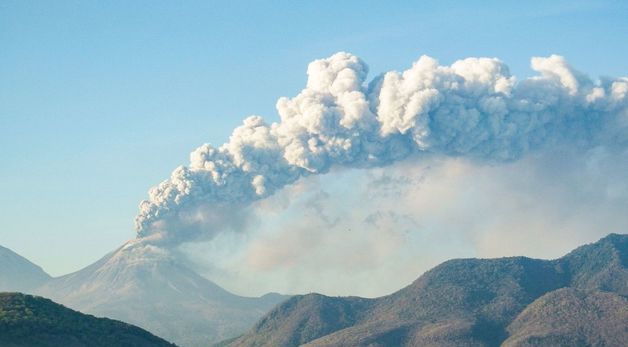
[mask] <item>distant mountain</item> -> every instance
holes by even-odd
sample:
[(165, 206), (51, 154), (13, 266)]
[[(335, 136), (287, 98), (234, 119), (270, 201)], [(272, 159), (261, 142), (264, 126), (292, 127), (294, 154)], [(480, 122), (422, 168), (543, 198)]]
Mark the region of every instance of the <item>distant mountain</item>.
[(465, 259), (448, 261), (427, 272), (406, 288), (387, 296), (375, 299), (367, 299), (352, 297), (329, 297), (317, 294), (296, 296), (278, 306), (265, 316), (245, 335), (228, 345), (234, 347), (257, 346), (428, 346), (440, 347), (547, 346), (623, 346), (628, 339), (628, 235), (611, 234), (596, 243), (579, 248), (560, 259), (551, 261), (517, 257), (494, 259)]
[(38, 266), (34, 264), (7, 248), (0, 246), (0, 291), (33, 292), (31, 291), (40, 286), (50, 279), (50, 276), (46, 273)]
[(183, 346), (207, 346), (214, 342), (240, 335), (245, 332), (263, 315), (280, 302), (288, 298), (278, 294), (270, 294), (257, 298), (242, 297), (230, 293), (181, 264), (168, 252), (163, 249), (137, 241), (131, 241), (93, 264), (77, 272), (53, 279), (37, 290), (37, 294), (48, 297), (69, 307), (86, 313), (118, 319), (138, 326)]
[(48, 299), (17, 293), (0, 293), (0, 345), (6, 347), (56, 347), (60, 346), (69, 347), (108, 347), (112, 346), (125, 347), (147, 347), (174, 346), (174, 345), (139, 328), (122, 322), (104, 318), (98, 318), (71, 310)]

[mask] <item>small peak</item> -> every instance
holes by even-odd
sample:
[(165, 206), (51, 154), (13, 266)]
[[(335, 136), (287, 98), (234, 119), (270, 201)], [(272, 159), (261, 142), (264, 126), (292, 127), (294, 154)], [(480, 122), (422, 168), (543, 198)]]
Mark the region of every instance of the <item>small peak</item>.
[(174, 257), (171, 251), (165, 248), (160, 247), (147, 242), (144, 242), (140, 239), (135, 239), (128, 241), (111, 254), (106, 262), (109, 264), (116, 263), (123, 264), (154, 263), (173, 260)]
[(624, 250), (628, 248), (628, 234), (621, 234), (611, 233), (596, 241), (588, 244), (583, 245), (570, 252), (566, 257), (573, 254), (589, 251), (602, 248), (607, 249), (609, 247), (620, 250)]
[(609, 242), (617, 245), (623, 245), (627, 243), (628, 243), (628, 234), (611, 233), (606, 236), (602, 238), (597, 242), (600, 243)]
[(585, 252), (590, 252), (594, 250), (607, 249), (605, 250), (614, 249), (618, 250), (623, 253), (628, 247), (628, 234), (623, 234), (611, 233), (600, 239), (598, 241), (583, 245), (577, 248), (564, 257), (569, 257), (570, 255), (579, 254)]
[[(597, 261), (608, 258), (613, 258), (620, 257), (624, 264), (628, 264), (628, 234), (620, 234), (612, 233), (597, 241), (577, 248), (562, 258), (570, 258), (576, 256), (582, 256), (586, 254), (590, 256), (596, 255)], [(605, 258), (601, 256), (605, 254)]]

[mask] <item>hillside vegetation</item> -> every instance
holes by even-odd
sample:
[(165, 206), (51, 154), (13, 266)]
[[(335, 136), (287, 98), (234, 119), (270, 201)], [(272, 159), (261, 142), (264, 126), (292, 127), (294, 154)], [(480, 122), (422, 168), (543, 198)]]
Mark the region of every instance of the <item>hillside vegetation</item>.
[(123, 347), (174, 346), (174, 345), (139, 328), (129, 324), (105, 318), (98, 318), (71, 310), (48, 299), (17, 293), (0, 293), (0, 346), (7, 347), (51, 347), (55, 346), (74, 347), (107, 347), (114, 346)]

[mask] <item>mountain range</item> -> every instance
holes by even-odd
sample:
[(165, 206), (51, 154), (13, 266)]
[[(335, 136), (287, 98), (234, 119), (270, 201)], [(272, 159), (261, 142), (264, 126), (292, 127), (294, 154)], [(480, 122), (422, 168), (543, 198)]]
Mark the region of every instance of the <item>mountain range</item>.
[(48, 277), (41, 269), (11, 251), (4, 249), (8, 259), (22, 259), (9, 264), (19, 264), (16, 271), (0, 262), (0, 276), (6, 285), (3, 291), (23, 291), (43, 296), (81, 312), (115, 319), (130, 323), (184, 347), (203, 346), (244, 333), (264, 314), (288, 297), (273, 293), (256, 298), (238, 296), (227, 291), (185, 266), (167, 250), (134, 240), (128, 242), (91, 265), (74, 273), (55, 278)]
[(15, 287), (47, 297), (83, 312), (117, 319), (134, 324), (182, 346), (207, 346), (222, 339), (218, 345), (235, 347), (264, 346), (288, 347), (293, 346), (415, 346), (438, 347), (625, 346), (628, 336), (628, 235), (611, 234), (595, 243), (583, 246), (558, 259), (542, 260), (520, 257), (489, 259), (458, 259), (447, 261), (427, 272), (406, 287), (392, 294), (380, 298), (331, 297), (315, 293), (288, 297), (273, 293), (254, 299), (232, 294), (183, 265), (167, 250), (139, 241), (131, 241), (84, 269), (61, 277), (51, 278), (36, 265), (5, 248), (0, 248), (0, 276), (2, 288)]
[(460, 259), (448, 261), (427, 272), (410, 285), (390, 295), (373, 299), (354, 297), (332, 297), (316, 294), (294, 296), (278, 306), (262, 318), (247, 334), (227, 344), (232, 347), (267, 346), (283, 347), (294, 346), (367, 346), (371, 347), (396, 346), (453, 347), (593, 346), (626, 346), (628, 339), (628, 235), (612, 234), (595, 243), (583, 246), (561, 258), (554, 260), (541, 260), (519, 257), (492, 259)]

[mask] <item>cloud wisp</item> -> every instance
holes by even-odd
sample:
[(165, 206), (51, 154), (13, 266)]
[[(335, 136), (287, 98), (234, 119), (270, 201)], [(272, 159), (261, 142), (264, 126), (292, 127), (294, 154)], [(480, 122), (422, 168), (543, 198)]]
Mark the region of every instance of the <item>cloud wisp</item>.
[(468, 58), (444, 67), (431, 57), (423, 56), (406, 71), (384, 73), (367, 83), (368, 66), (356, 56), (346, 53), (338, 53), (328, 58), (314, 61), (309, 65), (307, 86), (296, 97), (278, 99), (279, 122), (268, 124), (259, 116), (248, 117), (232, 134), (228, 142), (218, 147), (205, 144), (191, 152), (189, 165), (177, 167), (169, 178), (150, 190), (148, 199), (141, 202), (136, 221), (137, 237), (177, 246), (184, 242), (211, 239), (221, 232), (241, 229), (250, 222), (247, 211), (253, 202), (269, 197), (282, 188), (308, 176), (327, 173), (334, 168), (376, 168), (405, 160), (420, 161), (428, 157), (460, 157), (473, 161), (499, 163), (516, 161), (530, 151), (559, 144), (584, 152), (599, 146), (628, 149), (628, 78), (609, 78), (595, 81), (571, 68), (563, 57), (532, 58), (531, 66), (539, 75), (519, 81), (510, 74), (506, 65), (494, 58)]

